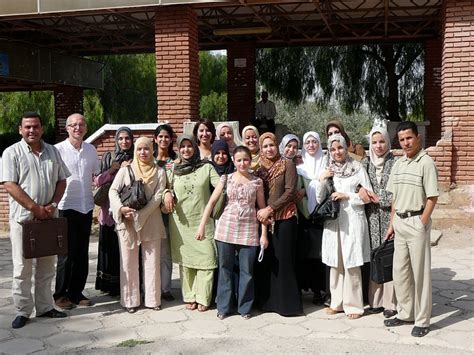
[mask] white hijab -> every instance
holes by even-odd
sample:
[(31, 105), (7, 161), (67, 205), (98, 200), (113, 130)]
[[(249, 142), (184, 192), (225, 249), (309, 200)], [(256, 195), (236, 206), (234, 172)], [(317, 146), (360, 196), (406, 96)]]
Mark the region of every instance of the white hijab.
[[(373, 164), (376, 170), (376, 177), (379, 184), (381, 180), (383, 168), (386, 156), (390, 152), (391, 148), (390, 138), (386, 129), (382, 127), (373, 127), (369, 134), (369, 155), (371, 164)], [(375, 133), (379, 133), (383, 136), (386, 143), (387, 149), (382, 156), (377, 156), (372, 145), (372, 137)]]
[(283, 156), (284, 158), (284, 150), (287, 145), (290, 141), (295, 140), (297, 143), (297, 148), (299, 148), (300, 142), (299, 138), (295, 135), (290, 133), (291, 134), (287, 134), (283, 137), (281, 142), (279, 146), (279, 151), (282, 157)]
[[(310, 180), (317, 180), (325, 169), (325, 161), (320, 138), (319, 134), (313, 131), (309, 131), (303, 135), (303, 145), (301, 151), (302, 158), (304, 163), (296, 167), (298, 174)], [(319, 147), (314, 157), (307, 153), (304, 147), (304, 144), (309, 137), (315, 138), (319, 143)]]

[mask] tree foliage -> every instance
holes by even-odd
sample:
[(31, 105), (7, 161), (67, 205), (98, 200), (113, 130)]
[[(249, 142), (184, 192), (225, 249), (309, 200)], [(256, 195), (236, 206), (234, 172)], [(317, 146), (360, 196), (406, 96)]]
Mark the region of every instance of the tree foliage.
[(199, 65), (200, 95), (201, 97), (209, 95), (213, 92), (220, 94), (227, 92), (227, 57), (222, 55), (216, 54), (206, 51), (201, 51), (199, 54)]
[(423, 111), (423, 46), (417, 43), (405, 43), (403, 44), (361, 45), (330, 47), (307, 47), (268, 49), (259, 50), (257, 58), (257, 75), (260, 82), (272, 93), (293, 103), (301, 102), (308, 97), (314, 97), (316, 103), (323, 107), (333, 100), (337, 101), (344, 112), (348, 114), (358, 111), (366, 104), (370, 113), (379, 117), (395, 121), (421, 115)]

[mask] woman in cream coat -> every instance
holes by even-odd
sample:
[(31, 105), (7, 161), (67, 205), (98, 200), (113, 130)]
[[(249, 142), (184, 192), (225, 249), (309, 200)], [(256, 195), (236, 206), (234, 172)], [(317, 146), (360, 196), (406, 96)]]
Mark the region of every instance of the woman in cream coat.
[(120, 256), (120, 269), (121, 303), (129, 313), (134, 313), (140, 305), (139, 254), (139, 247), (142, 251), (143, 273), (143, 281), (145, 293), (144, 306), (156, 310), (161, 310), (160, 250), (161, 239), (166, 237), (165, 230), (161, 214), (160, 207), (162, 196), (166, 183), (165, 171), (156, 164), (153, 155), (153, 144), (150, 138), (140, 137), (135, 144), (134, 157), (131, 167), (136, 179), (143, 179), (148, 204), (138, 211), (124, 206), (121, 202), (119, 193), (123, 187), (131, 183), (128, 167), (121, 168), (118, 172), (109, 191), (111, 209), (116, 225), (116, 229), (119, 240)]
[(334, 220), (327, 220), (324, 225), (322, 248), (322, 261), (330, 267), (330, 282), (331, 302), (330, 307), (326, 309), (328, 314), (335, 314), (339, 312), (345, 312), (349, 319), (357, 319), (364, 313), (362, 291), (362, 280), (360, 266), (370, 260), (370, 251), (368, 235), (368, 228), (363, 201), (355, 191), (359, 185), (372, 192), (372, 190), (368, 176), (361, 164), (349, 156), (345, 140), (340, 134), (334, 134), (328, 139), (329, 161), (329, 168), (320, 175), (320, 183), (317, 188), (317, 200), (320, 204), (329, 192), (328, 178), (333, 177), (335, 191), (332, 195), (333, 199), (340, 201), (340, 209), (338, 218)]

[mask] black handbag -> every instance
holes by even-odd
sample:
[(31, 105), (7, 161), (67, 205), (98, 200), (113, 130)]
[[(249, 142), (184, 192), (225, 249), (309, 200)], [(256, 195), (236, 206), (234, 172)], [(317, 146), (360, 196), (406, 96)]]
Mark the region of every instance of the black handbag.
[(130, 166), (127, 167), (130, 178), (130, 185), (125, 185), (122, 189), (119, 195), (123, 206), (132, 208), (136, 210), (139, 210), (146, 206), (147, 202), (143, 181), (140, 179), (136, 180), (133, 171)]
[(25, 259), (29, 259), (57, 255), (68, 255), (68, 224), (66, 218), (52, 218), (54, 219), (40, 220), (30, 220), (21, 222), (22, 228), (22, 237), (23, 255)]
[(374, 249), (371, 253), (371, 257), (370, 270), (371, 280), (378, 284), (382, 284), (393, 280), (393, 267), (394, 245), (394, 239), (390, 240), (386, 240), (378, 247)]
[(318, 205), (316, 207), (310, 216), (310, 219), (313, 224), (320, 224), (327, 220), (332, 220), (337, 219), (338, 215), (339, 215), (340, 203), (338, 200), (333, 200), (331, 197), (332, 193), (335, 192), (334, 184), (331, 176), (328, 180), (330, 191), (324, 200)]

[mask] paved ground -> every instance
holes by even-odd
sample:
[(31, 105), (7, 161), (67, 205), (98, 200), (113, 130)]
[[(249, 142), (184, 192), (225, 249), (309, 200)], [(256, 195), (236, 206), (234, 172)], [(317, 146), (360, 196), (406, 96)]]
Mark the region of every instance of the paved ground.
[[(328, 317), (322, 308), (312, 305), (310, 294), (304, 296), (304, 308), (306, 316), (287, 318), (274, 314), (256, 314), (251, 320), (245, 321), (239, 316), (233, 316), (221, 321), (217, 319), (215, 309), (204, 313), (185, 310), (180, 300), (172, 302), (163, 302), (163, 311), (155, 311), (143, 309), (134, 314), (125, 313), (116, 299), (102, 295), (93, 289), (94, 273), (96, 266), (97, 239), (93, 237), (90, 249), (91, 256), (90, 271), (86, 292), (96, 304), (89, 308), (80, 307), (68, 312), (69, 317), (63, 320), (39, 319), (33, 318), (23, 329), (11, 330), (11, 322), (14, 317), (11, 295), (11, 280), (12, 268), (9, 239), (0, 238), (0, 353), (119, 353), (123, 352), (162, 353), (348, 353), (423, 354), (427, 353), (472, 354), (474, 350), (474, 296), (473, 259), (474, 245), (471, 238), (473, 229), (454, 227), (444, 231), (438, 246), (433, 247), (433, 313), (431, 334), (421, 339), (410, 337), (411, 326), (388, 329), (382, 325), (383, 319), (381, 315), (366, 316), (358, 320), (349, 320), (343, 315)], [(133, 348), (125, 348), (116, 346), (126, 340), (140, 340), (146, 342)], [(173, 294), (179, 299), (179, 284), (174, 274)]]

